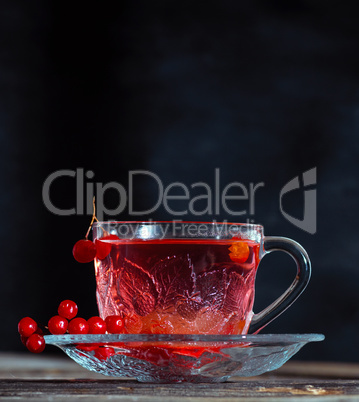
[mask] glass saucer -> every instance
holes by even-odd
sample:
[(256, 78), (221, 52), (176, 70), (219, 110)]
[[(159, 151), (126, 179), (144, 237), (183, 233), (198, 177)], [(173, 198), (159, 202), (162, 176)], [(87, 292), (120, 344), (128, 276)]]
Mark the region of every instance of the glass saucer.
[(170, 383), (177, 382), (223, 382), (234, 376), (254, 376), (279, 368), (304, 346), (307, 342), (315, 342), (324, 340), (324, 334), (271, 334), (249, 335), (186, 335), (144, 334), (105, 334), (103, 335), (45, 335), (46, 344), (51, 344), (57, 346), (76, 362), (85, 368), (108, 376), (136, 378), (140, 382)]

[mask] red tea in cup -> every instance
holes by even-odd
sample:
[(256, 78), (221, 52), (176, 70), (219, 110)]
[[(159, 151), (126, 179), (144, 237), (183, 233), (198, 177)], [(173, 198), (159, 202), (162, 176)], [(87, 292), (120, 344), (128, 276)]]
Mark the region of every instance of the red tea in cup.
[[(310, 262), (304, 250), (296, 243), (289, 239), (263, 236), (263, 229), (260, 225), (176, 222), (99, 222), (94, 225), (94, 238), (98, 251), (98, 256), (95, 260), (95, 269), (97, 285), (97, 299), (100, 316), (119, 315), (124, 319), (124, 329), (126, 333), (165, 334), (210, 334), (233, 335), (256, 332), (281, 313), (296, 299), (306, 286), (310, 276)], [(252, 313), (256, 273), (261, 259), (266, 253), (280, 249), (292, 255), (297, 264), (297, 276), (292, 285), (276, 302), (258, 314)]]

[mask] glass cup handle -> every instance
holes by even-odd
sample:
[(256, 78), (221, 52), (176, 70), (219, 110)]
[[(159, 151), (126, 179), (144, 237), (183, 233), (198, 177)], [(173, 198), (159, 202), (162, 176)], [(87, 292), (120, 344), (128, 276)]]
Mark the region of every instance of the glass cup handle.
[(310, 279), (311, 273), (311, 264), (308, 255), (302, 246), (296, 242), (290, 239), (282, 237), (264, 237), (264, 247), (265, 255), (273, 251), (283, 251), (289, 254), (294, 260), (297, 266), (297, 275), (289, 288), (277, 299), (270, 305), (259, 313), (258, 314), (254, 314), (249, 328), (248, 333), (257, 333), (265, 326), (272, 321), (288, 308), (300, 295), (306, 287)]

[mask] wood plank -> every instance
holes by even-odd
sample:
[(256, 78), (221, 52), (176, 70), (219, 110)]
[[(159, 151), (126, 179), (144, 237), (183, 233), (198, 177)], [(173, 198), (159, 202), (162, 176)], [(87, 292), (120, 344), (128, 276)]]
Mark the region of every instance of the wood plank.
[(65, 400), (65, 398), (87, 400), (104, 400), (115, 399), (123, 401), (148, 401), (152, 402), (169, 401), (194, 402), (215, 401), (228, 402), (240, 399), (245, 401), (268, 400), (272, 401), (281, 400), (299, 401), (303, 402), (311, 400), (315, 397), (315, 401), (334, 401), (339, 399), (352, 400), (359, 400), (359, 365), (346, 363), (300, 362), (292, 361), (285, 364), (282, 368), (258, 377), (246, 378), (233, 378), (226, 383), (214, 384), (148, 384), (140, 383), (132, 379), (122, 379), (103, 376), (86, 370), (67, 357), (42, 355), (0, 353), (0, 399), (5, 400), (19, 399), (34, 400)]
[(176, 398), (184, 400), (200, 398), (208, 400), (223, 400), (223, 398), (255, 398), (284, 397), (288, 398), (297, 397), (325, 397), (354, 396), (359, 397), (359, 382), (342, 380), (334, 381), (293, 381), (281, 380), (246, 381), (212, 384), (144, 384), (133, 381), (91, 380), (19, 380), (0, 380), (0, 397), (5, 398), (34, 398), (42, 396), (53, 397), (57, 396), (62, 397), (112, 396), (129, 397), (134, 400), (144, 397), (150, 400), (165, 401)]

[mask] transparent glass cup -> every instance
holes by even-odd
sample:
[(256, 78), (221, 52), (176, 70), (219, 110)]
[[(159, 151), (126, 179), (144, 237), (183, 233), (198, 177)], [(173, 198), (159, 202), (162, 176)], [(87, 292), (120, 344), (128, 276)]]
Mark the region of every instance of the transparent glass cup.
[[(102, 318), (112, 315), (120, 315), (124, 322), (124, 333), (169, 334), (213, 334), (232, 335), (256, 333), (283, 312), (294, 302), (307, 286), (311, 273), (311, 265), (306, 251), (297, 243), (291, 239), (280, 237), (265, 237), (262, 225), (232, 223), (174, 222), (96, 222), (93, 227), (93, 238), (97, 247), (97, 256), (95, 260), (96, 292), (99, 313)], [(256, 273), (261, 259), (267, 254), (276, 250), (284, 251), (293, 257), (297, 268), (295, 279), (287, 290), (269, 306), (259, 313), (253, 314), (254, 293)]]

